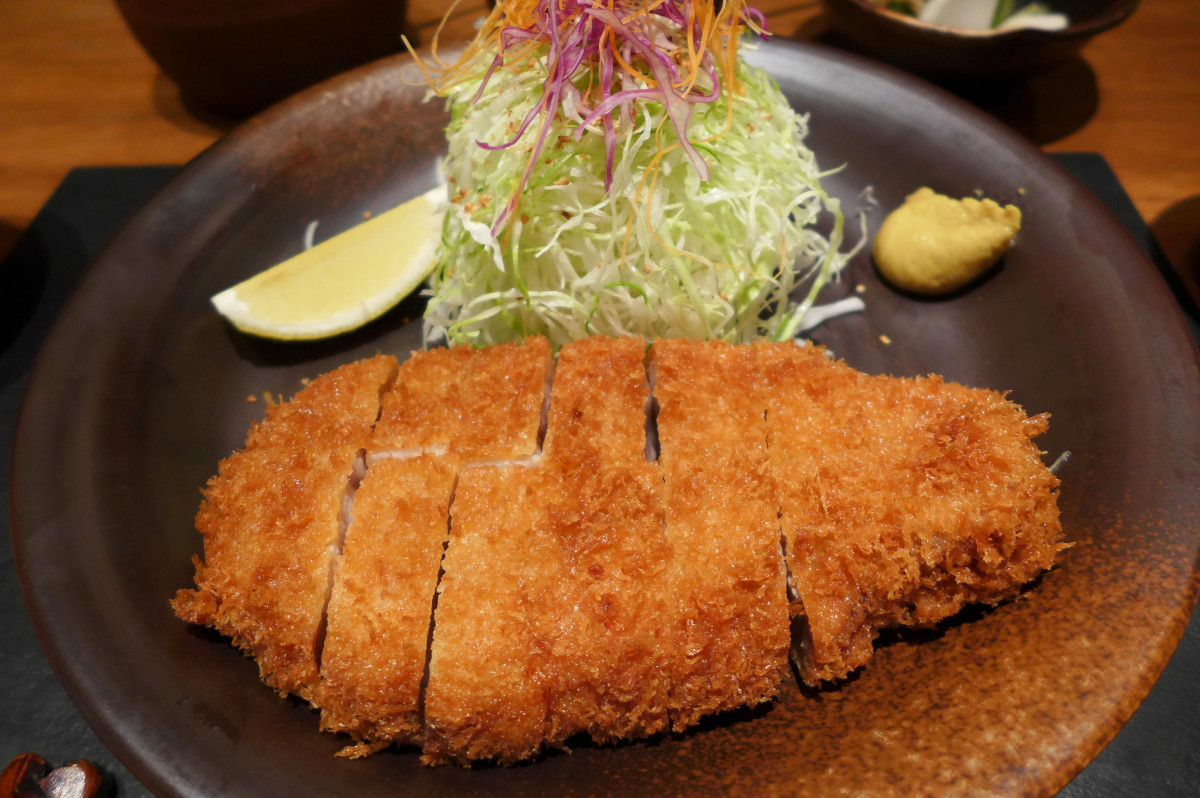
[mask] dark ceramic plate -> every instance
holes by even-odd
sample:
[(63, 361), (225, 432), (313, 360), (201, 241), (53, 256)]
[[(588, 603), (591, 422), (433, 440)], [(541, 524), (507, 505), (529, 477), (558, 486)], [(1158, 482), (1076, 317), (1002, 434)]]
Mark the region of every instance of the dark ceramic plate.
[(1031, 411), (1055, 414), (1042, 446), (1053, 456), (1070, 448), (1061, 500), (1064, 525), (1076, 546), (1021, 599), (929, 632), (888, 637), (867, 669), (838, 688), (805, 694), (789, 685), (770, 707), (715, 719), (692, 734), (609, 748), (587, 745), (512, 769), (422, 769), (412, 751), (387, 752), (357, 763), (332, 757), (345, 740), (317, 732), (317, 715), (295, 701), (280, 699), (258, 681), (255, 665), (220, 639), (174, 620), (166, 600), (193, 577), (190, 558), (201, 546), (191, 522), (203, 483), (264, 409), (251, 395), (295, 392), (301, 379), (378, 350), (402, 353), (419, 344), (417, 300), (352, 336), (316, 345), (278, 345), (234, 335), (208, 307), (207, 296), (297, 250), (311, 219), (327, 234), (433, 186), (442, 118), (402, 76), (405, 60), (385, 61), (318, 88), (257, 118), (203, 155), (133, 220), (89, 273), (42, 351), (21, 416), (12, 489), (17, 558), (28, 603), (51, 661), (90, 721), (131, 770), (162, 796), (646, 793), (1045, 795), (1059, 788), (1111, 738), (1147, 692), (1178, 640), (1193, 603), (1200, 530), (1200, 370), (1186, 325), (1155, 270), (1097, 201), (1039, 152), (969, 108), (897, 74), (827, 50), (784, 43), (762, 47), (753, 58), (775, 74), (796, 106), (812, 113), (811, 143), (825, 166), (848, 165), (828, 183), (851, 207), (864, 185), (889, 209), (920, 184), (959, 196), (982, 190), (1025, 208), (1026, 228), (1001, 269), (968, 293), (939, 301), (918, 301), (883, 288), (862, 256), (835, 293), (863, 284), (869, 312), (828, 323), (818, 337), (860, 369), (909, 375), (935, 371), (966, 383), (1006, 389)]

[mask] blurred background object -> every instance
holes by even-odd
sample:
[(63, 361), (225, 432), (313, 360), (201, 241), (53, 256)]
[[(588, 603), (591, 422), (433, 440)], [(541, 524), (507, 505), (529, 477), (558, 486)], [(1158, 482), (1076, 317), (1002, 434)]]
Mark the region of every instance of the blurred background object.
[(1152, 221), (1151, 228), (1166, 257), (1178, 272), (1185, 287), (1196, 305), (1200, 307), (1200, 193), (1181, 200), (1167, 208)]
[(1070, 23), (1060, 30), (1021, 28), (998, 30), (968, 30), (929, 24), (910, 16), (882, 8), (873, 0), (823, 0), (834, 43), (928, 78), (953, 81), (1024, 73), (1060, 62), (1076, 54), (1092, 37), (1121, 23), (1131, 15), (1140, 0), (1048, 0), (1042, 3), (1050, 11), (1065, 15)]
[(297, 91), (336, 74), (403, 49), (401, 37), (405, 30), (407, 0), (114, 0), (134, 36), (163, 72), (179, 86), (184, 101), (206, 111), (232, 117), (246, 117)]

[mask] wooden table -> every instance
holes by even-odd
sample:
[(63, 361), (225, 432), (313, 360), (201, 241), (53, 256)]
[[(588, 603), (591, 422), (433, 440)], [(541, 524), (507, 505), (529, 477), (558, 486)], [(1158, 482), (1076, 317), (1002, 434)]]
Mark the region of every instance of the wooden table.
[[(76, 166), (182, 163), (191, 158), (233, 126), (230, 120), (200, 117), (185, 108), (175, 86), (159, 72), (128, 31), (111, 0), (5, 0), (0, 5), (0, 255), (4, 254), (69, 169)], [(1200, 246), (1200, 14), (1194, 0), (1147, 0), (1127, 23), (1087, 44), (1080, 60), (1029, 81), (1007, 97), (991, 102), (989, 109), (1049, 151), (1097, 151), (1105, 156), (1181, 271), (1200, 270), (1196, 260)], [(804, 38), (819, 36), (824, 28), (816, 0), (760, 0), (776, 33)], [(412, 26), (427, 39), (446, 4), (435, 0), (412, 0), (409, 13)], [(467, 0), (460, 4), (445, 34), (449, 38), (469, 36), (485, 0)]]

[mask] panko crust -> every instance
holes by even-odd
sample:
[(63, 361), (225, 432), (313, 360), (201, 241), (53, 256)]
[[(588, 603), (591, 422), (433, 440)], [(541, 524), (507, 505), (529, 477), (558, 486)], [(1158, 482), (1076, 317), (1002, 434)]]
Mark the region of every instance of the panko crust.
[(532, 528), (542, 506), (543, 476), (533, 468), (486, 466), (463, 470), (456, 490), (449, 544), (443, 562), (444, 573), (439, 584), (425, 704), (423, 762), (429, 764), (457, 763), (467, 765), (476, 760), (494, 759), (504, 765), (533, 757), (543, 745), (546, 709), (545, 687), (538, 670), (544, 654), (535, 647), (528, 616), (548, 602), (542, 568), (552, 557), (541, 537), (518, 539), (513, 532)]
[(788, 603), (776, 497), (768, 473), (767, 432), (753, 348), (716, 342), (668, 340), (656, 342), (650, 350), (650, 367), (655, 376), (654, 394), (658, 404), (657, 424), (668, 536), (678, 553), (672, 569), (681, 609), (678, 624), (682, 655), (672, 676), (671, 724), (676, 731), (695, 724), (703, 715), (773, 699), (786, 673), (789, 639)]
[(433, 599), (448, 528), (451, 495), (458, 470), (442, 459), (426, 456), (408, 459), (382, 459), (371, 466), (355, 494), (352, 519), (336, 571), (336, 581), (327, 612), (328, 624), (321, 661), (321, 729), (347, 733), (356, 740), (374, 743), (419, 743), (421, 738), (420, 690), (425, 668)]
[[(245, 448), (222, 461), (196, 517), (206, 555), (195, 558), (196, 590), (180, 590), (172, 603), (180, 619), (213, 626), (258, 661), (263, 681), (322, 709), (321, 728), (349, 734), (348, 756), (364, 756), (392, 743), (420, 743), (425, 763), (521, 762), (580, 733), (604, 743), (686, 728), (711, 713), (770, 700), (786, 676), (792, 614), (801, 620), (792, 648), (802, 680), (812, 685), (845, 677), (869, 660), (878, 631), (892, 626), (929, 626), (971, 603), (1003, 601), (1051, 566), (1063, 545), (1057, 505), (1058, 484), (1032, 441), (1048, 424), (993, 391), (963, 387), (936, 376), (908, 379), (862, 375), (813, 346), (657, 341), (648, 355), (643, 339), (591, 338), (563, 347), (544, 414), (554, 364), (544, 338), (481, 350), (455, 349), (416, 353), (401, 366), (387, 356), (350, 364), (319, 378), (249, 431)], [(647, 462), (647, 366), (656, 377), (658, 462)]]
[(315, 701), (318, 689), (318, 649), (334, 559), (342, 534), (341, 516), (355, 458), (364, 445), (378, 413), (380, 393), (397, 372), (395, 358), (380, 356), (341, 367), (311, 382), (290, 401), (271, 407), (265, 420), (250, 430), (245, 449), (220, 462), (218, 475), (209, 481), (195, 522), (204, 539), (204, 561), (196, 560), (196, 591), (180, 590), (172, 604), (180, 618), (214, 627), (257, 660), (263, 680), (274, 689)]
[(597, 459), (607, 466), (646, 462), (646, 414), (649, 397), (645, 363), (646, 343), (641, 337), (611, 338), (594, 336), (565, 346), (560, 351), (551, 396), (549, 419), (544, 448), (545, 459), (559, 463), (566, 463), (574, 458)]
[(771, 470), (778, 487), (791, 582), (806, 622), (798, 663), (803, 680), (811, 684), (845, 677), (870, 659), (874, 637), (885, 627), (933, 625), (971, 603), (998, 604), (1052, 565), (1063, 544), (1057, 504), (1058, 479), (1046, 468), (1032, 439), (1047, 428), (1047, 415), (1030, 417), (999, 393), (950, 383), (937, 376), (912, 379), (868, 376), (828, 357), (822, 347), (757, 344), (767, 395)]
[(599, 742), (649, 735), (667, 728), (668, 663), (674, 644), (663, 632), (672, 609), (667, 575), (672, 552), (665, 538), (656, 468), (644, 460), (644, 409), (648, 393), (643, 364), (644, 342), (638, 339), (584, 341), (563, 348), (555, 378), (545, 450), (539, 467), (469, 468), (463, 472), (455, 498), (451, 535), (437, 609), (427, 702), (425, 761), (432, 763), (493, 759), (506, 764), (530, 757), (546, 745), (561, 745), (574, 733), (585, 732)]
[(371, 442), (372, 452), (395, 450), (417, 453), (445, 453), (465, 463), (509, 459), (531, 455), (537, 450), (544, 402), (553, 358), (547, 339), (537, 337), (478, 350), (470, 347), (441, 348), (415, 352), (402, 365), (393, 389), (384, 396), (382, 411)]
[(554, 556), (545, 569), (552, 600), (532, 619), (537, 638), (548, 650), (545, 664), (548, 704), (546, 735), (548, 744), (559, 745), (579, 731), (599, 742), (646, 736), (668, 729), (670, 675), (679, 644), (675, 634), (677, 615), (669, 574), (674, 552), (666, 533), (658, 468), (647, 462), (645, 422), (649, 391), (644, 361), (646, 345), (642, 338), (589, 338), (562, 347), (553, 388), (542, 472), (556, 488), (549, 490), (539, 533), (547, 538)]
[(414, 743), (422, 740), (421, 689), (428, 655), (434, 596), (448, 533), (449, 508), (460, 469), (472, 463), (527, 458), (536, 451), (551, 363), (549, 345), (541, 338), (522, 343), (484, 349), (431, 350), (415, 353), (402, 364), (394, 388), (386, 394), (368, 453), (370, 466), (354, 501), (354, 512), (329, 609), (329, 631), (323, 661), (322, 725), (329, 730), (346, 732), (365, 745), (353, 746), (344, 753), (355, 757), (385, 742)]

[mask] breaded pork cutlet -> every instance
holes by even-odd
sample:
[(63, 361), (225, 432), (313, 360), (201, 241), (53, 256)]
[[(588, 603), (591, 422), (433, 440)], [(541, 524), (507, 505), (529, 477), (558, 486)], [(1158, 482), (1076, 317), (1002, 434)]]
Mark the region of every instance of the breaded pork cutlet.
[(789, 618), (777, 501), (768, 472), (767, 431), (753, 348), (716, 342), (661, 340), (650, 349), (650, 363), (658, 409), (657, 425), (668, 537), (678, 553), (673, 574), (681, 602), (680, 630), (682, 655), (673, 674), (671, 710), (673, 728), (682, 729), (715, 712), (755, 704), (774, 697), (787, 673)]
[(539, 672), (546, 654), (537, 648), (528, 619), (548, 601), (544, 593), (543, 564), (551, 558), (541, 537), (516, 535), (539, 525), (544, 498), (537, 470), (515, 466), (487, 466), (467, 469), (460, 475), (452, 511), (450, 540), (443, 562), (444, 573), (440, 583), (426, 693), (423, 762), (429, 764), (460, 763), (493, 759), (507, 765), (535, 756), (543, 743), (546, 708), (545, 688)]
[(204, 560), (195, 557), (197, 590), (179, 590), (172, 604), (178, 616), (189, 622), (212, 626), (257, 660), (263, 680), (275, 689), (313, 700), (318, 689), (318, 659), (324, 613), (331, 586), (332, 571), (342, 540), (345, 507), (356, 457), (365, 445), (379, 410), (381, 392), (397, 373), (395, 358), (380, 356), (341, 367), (313, 381), (289, 402), (272, 407), (266, 419), (251, 430), (245, 449), (221, 462), (218, 475), (209, 480), (195, 524), (204, 537)]
[(802, 679), (812, 685), (846, 676), (869, 660), (877, 632), (890, 626), (930, 626), (970, 603), (1002, 601), (1052, 565), (1061, 545), (1055, 480), (1032, 441), (1048, 424), (995, 393), (928, 378), (869, 377), (809, 346), (658, 341), (651, 350), (660, 457), (649, 463), (645, 345), (641, 339), (595, 338), (564, 346), (547, 405), (553, 363), (546, 341), (415, 353), (404, 365), (382, 356), (346, 366), (318, 379), (252, 429), (244, 449), (222, 462), (195, 520), (204, 537), (205, 560), (196, 559), (196, 590), (181, 590), (172, 602), (180, 618), (215, 627), (256, 659), (269, 686), (302, 696), (321, 709), (322, 728), (351, 735), (350, 757), (395, 743), (421, 743), (424, 763), (519, 762), (582, 733), (602, 743), (683, 729), (710, 713), (768, 700), (782, 679), (793, 613), (799, 620), (793, 650)]
[(383, 397), (382, 413), (366, 451), (369, 468), (355, 496), (351, 521), (328, 612), (328, 630), (322, 661), (322, 728), (346, 732), (362, 744), (344, 750), (348, 756), (363, 755), (390, 743), (413, 743), (421, 741), (420, 690), (426, 664), (432, 607), (448, 525), (451, 499), (459, 470), (472, 462), (527, 459), (536, 452), (551, 354), (545, 339), (483, 349), (437, 349), (415, 353), (402, 364), (393, 389)]
[(547, 522), (540, 533), (548, 538), (554, 558), (546, 563), (552, 602), (532, 619), (540, 642), (549, 649), (544, 672), (548, 702), (546, 743), (557, 746), (579, 731), (599, 742), (642, 737), (668, 729), (672, 664), (678, 653), (677, 616), (670, 578), (674, 554), (664, 527), (659, 470), (646, 460), (646, 413), (650, 393), (644, 363), (646, 344), (642, 338), (588, 338), (562, 347), (552, 394), (542, 475), (555, 489), (547, 490)]
[(1056, 494), (1058, 481), (1046, 468), (1032, 439), (1046, 430), (1047, 416), (1030, 417), (999, 393), (948, 383), (936, 376), (914, 379), (869, 376), (829, 359), (819, 346), (756, 345), (765, 381), (771, 469), (779, 488), (790, 578), (807, 622), (799, 658), (801, 677), (810, 684), (844, 677), (868, 661), (877, 632), (887, 627), (932, 625), (973, 602), (998, 603), (1050, 566), (1062, 546)]
[(345, 748), (342, 755), (361, 756), (392, 743), (407, 744), (420, 742), (421, 720), (419, 693), (425, 667), (432, 604), (448, 524), (450, 501), (458, 469), (438, 457), (386, 458), (372, 464), (355, 495), (352, 517), (328, 610), (328, 629), (321, 662), (321, 729), (347, 733), (361, 744)]
[(495, 759), (505, 764), (533, 756), (544, 745), (558, 745), (579, 731), (600, 742), (647, 735), (667, 728), (671, 640), (670, 546), (665, 542), (656, 468), (645, 461), (644, 411), (648, 393), (643, 364), (644, 342), (639, 339), (590, 339), (563, 347), (555, 375), (544, 454), (538, 468), (476, 468), (464, 470), (457, 490), (437, 614), (426, 707), (426, 762)]
[(491, 460), (506, 461), (532, 455), (537, 449), (553, 364), (551, 349), (545, 338), (533, 337), (521, 342), (476, 349), (465, 347), (419, 351), (403, 363), (394, 387), (384, 398), (382, 412), (372, 440), (370, 458), (410, 455), (416, 453), (447, 453), (466, 465)]

